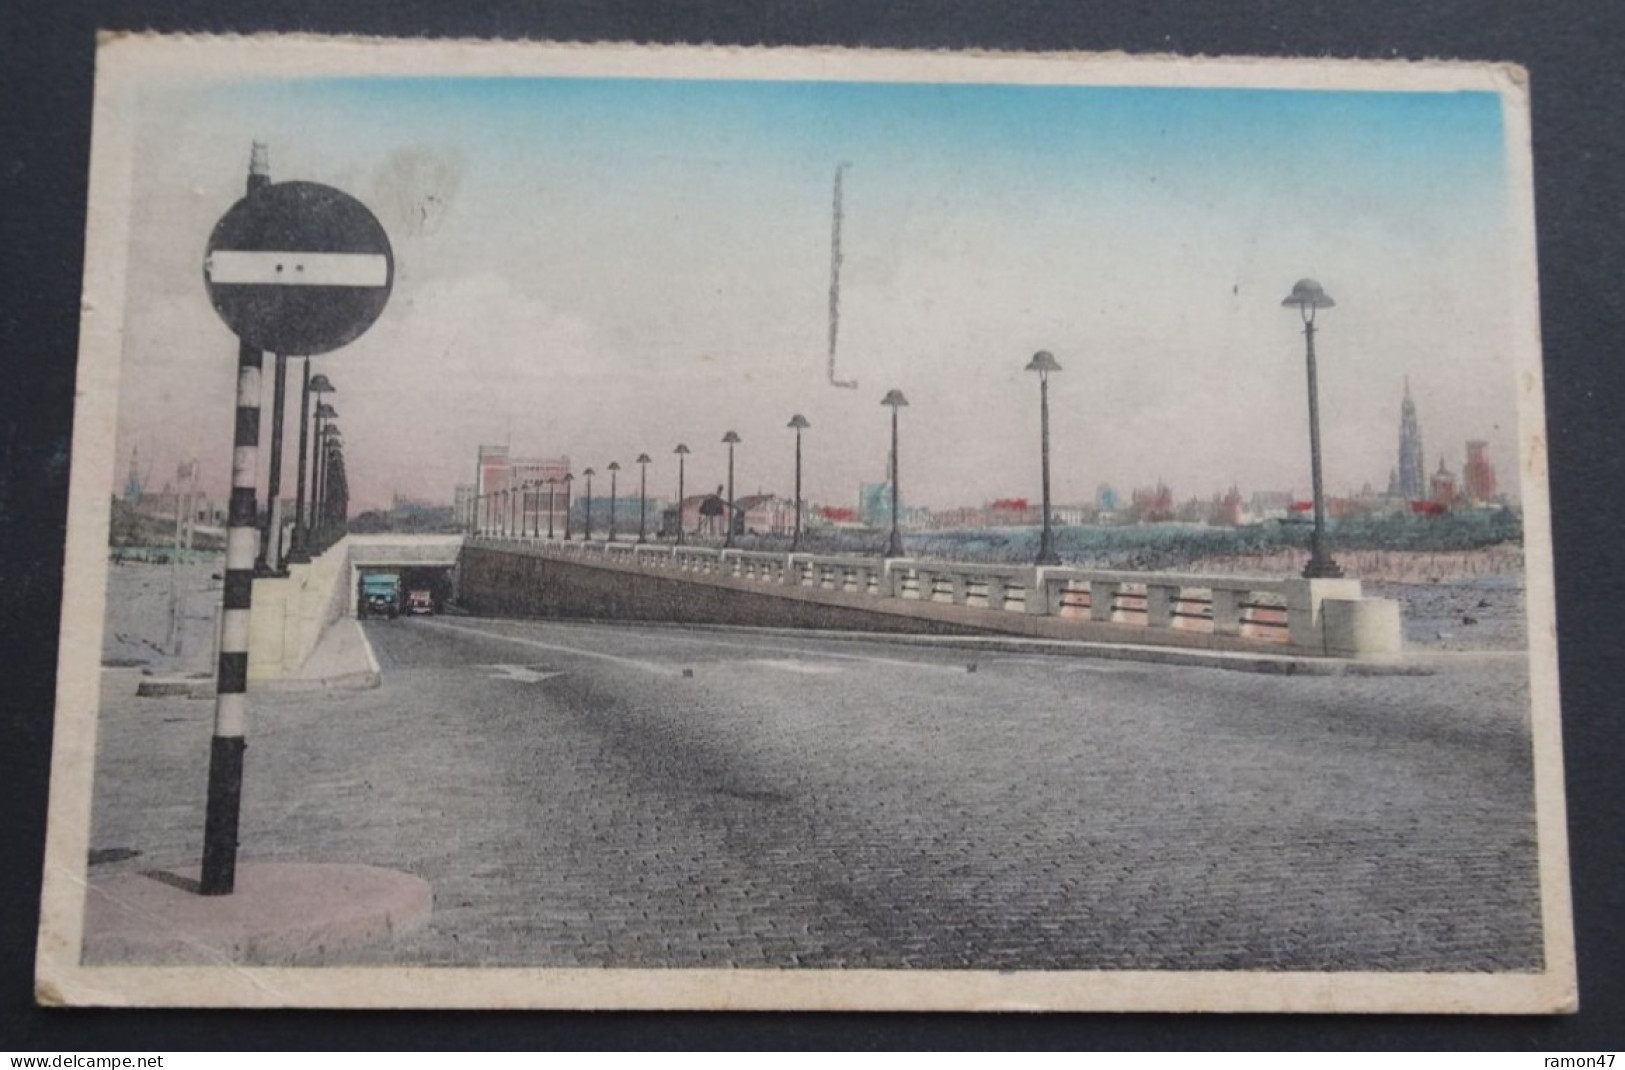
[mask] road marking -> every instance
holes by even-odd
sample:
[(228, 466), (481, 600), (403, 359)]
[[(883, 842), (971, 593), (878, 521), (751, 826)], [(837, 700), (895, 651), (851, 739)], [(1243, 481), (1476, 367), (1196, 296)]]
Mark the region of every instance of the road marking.
[(751, 659), (747, 664), (800, 674), (817, 675), (841, 673), (843, 669), (838, 666), (788, 659)]
[(534, 683), (561, 676), (566, 674), (562, 672), (540, 672), (518, 665), (502, 663), (482, 666), (479, 667), (498, 671), (489, 678), (496, 679), (502, 679), (525, 683)]
[(644, 633), (641, 639), (690, 645), (715, 646), (761, 652), (772, 652), (829, 659), (848, 660), (958, 674), (964, 674), (963, 664), (945, 665), (929, 662), (838, 652), (819, 649), (816, 653), (805, 647), (792, 647), (769, 644), (732, 642), (718, 639), (691, 638)]
[(554, 644), (527, 638), (502, 634), (465, 626), (450, 624), (443, 621), (418, 621), (417, 626), (441, 629), (496, 640), (627, 665), (659, 675), (676, 676), (678, 670), (652, 663), (559, 644)]

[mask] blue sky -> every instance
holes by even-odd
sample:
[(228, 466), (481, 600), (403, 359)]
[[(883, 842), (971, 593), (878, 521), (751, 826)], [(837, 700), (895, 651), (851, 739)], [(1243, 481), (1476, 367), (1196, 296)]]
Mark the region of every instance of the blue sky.
[[(1300, 276), (1315, 275), (1338, 300), (1320, 334), (1328, 484), (1337, 490), (1386, 481), (1396, 445), (1400, 389), (1410, 375), (1430, 458), (1459, 469), (1465, 438), (1487, 438), (1508, 480), (1516, 444), (1509, 306), (1514, 299), (1500, 97), (1486, 92), (1385, 92), (606, 79), (466, 79), (389, 77), (174, 86), (144, 95), (136, 193), (126, 365), (138, 371), (120, 445), (156, 455), (220, 455), (230, 434), (213, 415), (157, 420), (164, 409), (211, 415), (229, 392), (230, 339), (210, 311), (197, 271), (201, 241), (241, 190), (249, 140), (269, 143), (274, 178), (329, 182), (374, 205), (395, 241), (399, 281), (389, 310), (366, 337), (320, 363), (339, 385), (353, 477), (364, 503), (386, 502), (391, 491), (447, 499), (483, 440), (598, 467), (688, 440), (699, 466), (722, 464), (721, 432), (739, 430), (744, 485), (786, 492), (789, 414), (810, 417), (808, 496), (842, 505), (884, 465), (884, 391), (907, 391), (914, 500), (943, 506), (1035, 492), (1036, 384), (1020, 372), (1034, 348), (1051, 348), (1067, 370), (1054, 383), (1057, 499), (1086, 500), (1102, 480), (1126, 488), (1166, 478), (1178, 495), (1308, 487), (1301, 335), (1280, 300)], [(861, 389), (843, 392), (825, 383), (831, 178), (848, 161), (840, 367)]]

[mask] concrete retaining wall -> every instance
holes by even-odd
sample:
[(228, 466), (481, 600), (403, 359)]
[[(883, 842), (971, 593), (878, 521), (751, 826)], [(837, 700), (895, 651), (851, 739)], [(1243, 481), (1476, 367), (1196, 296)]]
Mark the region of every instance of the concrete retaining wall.
[(308, 563), (288, 565), (288, 576), (255, 578), (253, 585), (249, 648), (248, 678), (251, 683), (277, 679), (296, 672), (316, 647), (326, 627), (343, 613), (349, 601), (349, 549), (344, 538)]
[(653, 621), (679, 623), (879, 631), (912, 634), (980, 634), (983, 629), (924, 616), (900, 616), (837, 603), (835, 599), (790, 598), (782, 594), (644, 572), (631, 567), (563, 561), (531, 553), (464, 547), (460, 564), (460, 603), (474, 613), (493, 616)]
[[(1397, 632), (1388, 632), (1398, 613), (1368, 612), (1358, 627), (1344, 627), (1334, 650), (1327, 647), (1322, 607), (1342, 597), (1363, 606), (1357, 581), (1269, 581), (1287, 593), (1281, 613), (1292, 618), (1292, 642), (1263, 640), (1236, 626), (1200, 630), (1175, 626), (1179, 621), (1150, 626), (1069, 613), (1046, 596), (1038, 613), (1030, 600), (1019, 612), (874, 590), (863, 585), (807, 586), (756, 561), (735, 561), (733, 571), (676, 569), (656, 547), (640, 557), (629, 544), (615, 554), (565, 555), (559, 546), (515, 539), (498, 545), (465, 544), (459, 566), (462, 604), (474, 613), (493, 616), (646, 621), (949, 635), (994, 635), (1224, 651), (1348, 657), (1397, 651)], [(923, 574), (958, 569), (945, 563), (891, 562)], [(1133, 580), (1154, 589), (1167, 577), (1143, 576)], [(1222, 586), (1228, 581), (1185, 578), (1184, 584)], [(1045, 578), (1028, 586), (1047, 591), (1052, 584)], [(890, 576), (893, 570), (877, 561), (872, 566)], [(1040, 569), (1041, 577), (1069, 570)]]

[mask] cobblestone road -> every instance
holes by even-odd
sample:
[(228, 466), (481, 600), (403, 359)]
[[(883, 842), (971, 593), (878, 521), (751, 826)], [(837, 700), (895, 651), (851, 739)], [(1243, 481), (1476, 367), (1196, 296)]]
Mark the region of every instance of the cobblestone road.
[[(352, 951), (342, 961), (525, 965), (1488, 970), (1536, 968), (1541, 960), (1525, 677), (1519, 659), (1490, 654), (1433, 677), (1277, 677), (1201, 669), (700, 631), (450, 619), (368, 623), (386, 681), (378, 691), (255, 697), (244, 806), (243, 857), (362, 862), (408, 870), (433, 884), (437, 905), (429, 928), (387, 947)], [(93, 865), (92, 876), (197, 860), (211, 704), (135, 697), (133, 670), (106, 669), (92, 848), (140, 850), (140, 856)]]

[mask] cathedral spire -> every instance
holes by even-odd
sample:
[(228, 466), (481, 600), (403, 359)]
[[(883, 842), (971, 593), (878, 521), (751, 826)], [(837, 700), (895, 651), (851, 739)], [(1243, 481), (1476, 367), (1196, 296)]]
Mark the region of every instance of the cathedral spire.
[(1404, 395), (1402, 400), (1398, 452), (1398, 487), (1401, 497), (1407, 500), (1417, 500), (1427, 497), (1427, 480), (1422, 439), (1415, 404), (1412, 399), (1408, 375), (1404, 379)]

